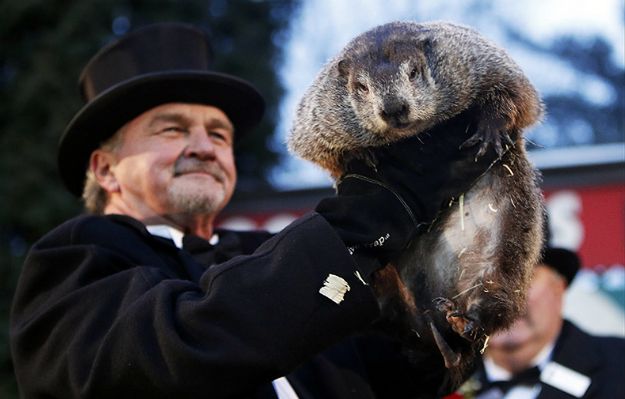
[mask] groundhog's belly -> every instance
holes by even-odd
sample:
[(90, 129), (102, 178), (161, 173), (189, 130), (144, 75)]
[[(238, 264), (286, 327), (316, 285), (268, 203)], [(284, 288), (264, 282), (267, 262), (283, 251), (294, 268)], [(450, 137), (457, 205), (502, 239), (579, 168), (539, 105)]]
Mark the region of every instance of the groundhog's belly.
[(467, 290), (473, 289), (475, 283), (494, 271), (494, 266), (493, 262), (496, 257), (501, 240), (503, 236), (501, 220), (509, 210), (510, 204), (508, 199), (496, 194), (498, 185), (492, 177), (488, 176), (483, 179), (471, 190), (462, 197), (444, 222), (442, 234), (438, 235), (438, 242), (436, 246), (441, 251), (450, 252), (446, 257), (450, 262), (445, 266), (435, 263), (440, 263), (440, 257), (436, 256), (431, 258), (432, 267), (437, 270), (446, 271), (445, 275), (438, 278), (448, 277), (455, 281), (454, 285), (444, 286), (446, 290), (456, 291), (454, 295), (460, 295)]
[[(513, 182), (506, 169), (499, 165), (499, 170), (485, 175), (458, 201), (451, 206), (432, 227), (431, 231), (416, 238), (395, 265), (387, 267), (380, 275), (382, 290), (379, 297), (384, 316), (392, 321), (393, 327), (414, 350), (424, 351), (437, 346), (448, 369), (457, 370), (458, 375), (464, 375), (493, 331), (506, 326), (509, 319), (516, 317), (526, 284), (525, 271), (535, 255), (529, 256), (510, 242), (529, 242), (532, 236), (540, 235), (534, 226), (539, 225), (541, 209), (514, 203), (522, 198), (531, 203), (539, 201), (538, 193), (532, 185), (524, 184), (505, 186)], [(523, 167), (522, 162), (518, 162), (518, 167)]]

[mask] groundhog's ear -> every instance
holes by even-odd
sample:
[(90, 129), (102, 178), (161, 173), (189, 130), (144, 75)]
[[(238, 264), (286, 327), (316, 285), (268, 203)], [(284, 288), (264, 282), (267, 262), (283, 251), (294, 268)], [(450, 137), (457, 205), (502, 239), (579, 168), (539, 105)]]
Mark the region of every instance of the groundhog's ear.
[(350, 69), (351, 63), (348, 59), (343, 59), (338, 62), (337, 67), (338, 72), (340, 76), (344, 78), (348, 78)]

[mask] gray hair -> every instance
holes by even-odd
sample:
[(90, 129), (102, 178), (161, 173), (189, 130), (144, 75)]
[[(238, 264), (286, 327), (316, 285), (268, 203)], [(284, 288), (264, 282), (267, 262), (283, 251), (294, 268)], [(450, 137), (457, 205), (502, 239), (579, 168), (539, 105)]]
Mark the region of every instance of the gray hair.
[[(107, 192), (98, 182), (94, 173), (88, 165), (82, 196), (85, 210), (89, 213), (98, 215), (102, 215), (109, 200)], [(122, 142), (123, 134), (125, 130), (125, 126), (118, 130), (115, 134), (100, 145), (98, 149), (114, 153), (119, 149)]]

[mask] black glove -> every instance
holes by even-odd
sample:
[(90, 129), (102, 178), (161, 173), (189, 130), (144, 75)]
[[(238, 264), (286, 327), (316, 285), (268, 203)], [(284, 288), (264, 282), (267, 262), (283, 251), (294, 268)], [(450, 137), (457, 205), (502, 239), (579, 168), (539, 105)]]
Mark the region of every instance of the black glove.
[(426, 231), (438, 214), (472, 186), (482, 174), (486, 172), (499, 157), (491, 145), (484, 155), (476, 158), (478, 146), (462, 146), (475, 132), (476, 124), (469, 115), (462, 115), (416, 136), (385, 146), (371, 149), (376, 165), (367, 160), (355, 159), (348, 162), (345, 173), (337, 183), (337, 196), (322, 200), (315, 209), (332, 225), (355, 258), (363, 278), (367, 279), (374, 271), (383, 266), (407, 246), (416, 234)]

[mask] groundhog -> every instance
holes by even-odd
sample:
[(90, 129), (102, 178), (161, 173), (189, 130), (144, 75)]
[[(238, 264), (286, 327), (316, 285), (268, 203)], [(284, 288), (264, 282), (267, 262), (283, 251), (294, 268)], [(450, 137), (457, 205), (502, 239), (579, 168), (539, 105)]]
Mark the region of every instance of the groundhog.
[[(501, 49), (470, 28), (444, 22), (430, 23), (396, 22), (379, 26), (356, 37), (324, 67), (299, 104), (288, 144), (290, 151), (325, 168), (336, 178), (340, 177), (348, 160), (357, 155), (375, 163), (368, 149), (427, 132), (428, 136), (445, 135), (451, 125), (460, 124), (471, 130), (463, 147), (475, 146), (477, 158), (492, 148), (500, 157), (467, 192), (452, 201), (426, 233), (418, 236), (398, 259), (375, 274), (373, 283), (382, 311), (382, 323), (387, 331), (402, 339), (415, 359), (435, 368), (433, 362), (441, 363), (441, 392), (450, 392), (468, 376), (480, 351), (487, 345), (488, 335), (509, 325), (523, 311), (527, 286), (542, 245), (543, 210), (537, 175), (526, 157), (522, 130), (540, 120), (543, 108), (538, 94), (515, 62)], [(423, 142), (430, 152), (443, 142), (433, 139)]]

